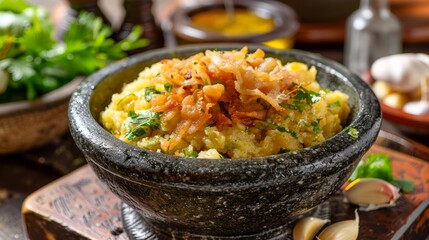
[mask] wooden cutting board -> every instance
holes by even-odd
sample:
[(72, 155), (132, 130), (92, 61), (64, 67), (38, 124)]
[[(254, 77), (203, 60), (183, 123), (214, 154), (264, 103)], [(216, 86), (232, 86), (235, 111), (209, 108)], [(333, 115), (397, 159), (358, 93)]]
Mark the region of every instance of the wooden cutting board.
[[(98, 180), (90, 167), (86, 165), (35, 192), (26, 198), (22, 209), (23, 217), (29, 239), (129, 239), (123, 227), (120, 215), (120, 199), (110, 192), (104, 184)], [(416, 190), (410, 194), (403, 194), (397, 203), (397, 207), (381, 209), (369, 212), (359, 212), (360, 220), (360, 228), (359, 239), (425, 239), (429, 234), (429, 162), (375, 144), (368, 153), (386, 153), (391, 157), (395, 177), (415, 180)], [(344, 203), (343, 196), (340, 191), (329, 200), (331, 215), (331, 221), (335, 222), (347, 219), (353, 219), (356, 206)]]

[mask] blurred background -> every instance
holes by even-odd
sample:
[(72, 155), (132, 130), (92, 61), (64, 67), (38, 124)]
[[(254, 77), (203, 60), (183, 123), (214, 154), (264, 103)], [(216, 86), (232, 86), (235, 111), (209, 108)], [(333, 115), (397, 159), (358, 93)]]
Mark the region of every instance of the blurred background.
[[(359, 53), (381, 51), (379, 57), (383, 55), (407, 53), (429, 54), (429, 0), (326, 0), (322, 1), (306, 0), (271, 0), (275, 3), (285, 4), (286, 8), (271, 12), (257, 0), (237, 1), (263, 15), (277, 19), (271, 29), (253, 36), (260, 43), (285, 49), (293, 48), (313, 52), (342, 63), (353, 70), (352, 64), (358, 62), (357, 58), (348, 62), (345, 59), (356, 57), (351, 49), (356, 48)], [(57, 0), (29, 0), (27, 2), (45, 7), (58, 31), (66, 29), (67, 24), (74, 15), (76, 10), (87, 10), (104, 17), (106, 23), (113, 27), (115, 40), (125, 38), (133, 25), (140, 25), (145, 28), (142, 37), (151, 40), (150, 45), (127, 54), (133, 54), (153, 48), (168, 47), (186, 43), (218, 41), (231, 41), (231, 36), (220, 37), (206, 29), (197, 39), (194, 31), (189, 35), (186, 30), (190, 23), (188, 17), (211, 4), (219, 5), (223, 0)], [(25, 239), (21, 216), (21, 206), (26, 196), (37, 189), (85, 164), (84, 160), (68, 133), (54, 139), (47, 145), (26, 151), (2, 155), (0, 171), (0, 239)], [(381, 92), (395, 93), (392, 105), (382, 104), (384, 117), (383, 130), (390, 132), (386, 135), (403, 147), (415, 149), (421, 154), (429, 145), (429, 115), (411, 115), (403, 112), (401, 107), (408, 99), (422, 96), (422, 90), (417, 90), (408, 97), (389, 88), (382, 88)], [(365, 57), (362, 61), (364, 68), (357, 73), (370, 84), (381, 79), (373, 79), (370, 73), (370, 67), (376, 59)], [(388, 36), (388, 41), (380, 41), (380, 45), (361, 45), (368, 36), (361, 39), (363, 31), (375, 39)], [(372, 13), (361, 18), (359, 10)], [(379, 29), (365, 30), (365, 24)], [(375, 18), (376, 23), (369, 24), (371, 16)], [(254, 42), (251, 38), (245, 38), (244, 42)], [(392, 21), (398, 24), (399, 28), (392, 27)], [(392, 42), (395, 47), (389, 48), (387, 42)], [(214, 22), (209, 21), (209, 27)], [(278, 42), (279, 39), (287, 42)]]

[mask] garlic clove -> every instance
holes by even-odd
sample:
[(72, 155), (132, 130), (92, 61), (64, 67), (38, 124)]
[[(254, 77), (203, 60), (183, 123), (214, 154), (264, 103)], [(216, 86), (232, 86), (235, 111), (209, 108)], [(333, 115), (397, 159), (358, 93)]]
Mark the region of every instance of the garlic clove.
[(371, 69), (371, 74), (373, 78), (377, 80), (381, 80), (389, 83), (392, 88), (400, 92), (408, 92), (413, 91), (420, 86), (420, 81), (428, 76), (429, 72), (429, 66), (427, 63), (429, 60), (423, 55), (419, 55), (412, 53), (405, 53), (403, 54), (397, 54), (384, 57), (378, 59), (372, 64)]
[(295, 226), (293, 230), (293, 240), (313, 240), (316, 235), (324, 225), (330, 221), (330, 220), (326, 219), (322, 219), (313, 217), (307, 217), (302, 219), (295, 225)]
[(429, 102), (421, 101), (413, 101), (405, 104), (403, 108), (405, 112), (416, 115), (420, 115), (429, 114)]
[(361, 206), (360, 210), (368, 211), (377, 209), (382, 207), (386, 207), (393, 206), (400, 195), (399, 193), (399, 189), (388, 182), (381, 179), (373, 178), (361, 178), (357, 179), (348, 185), (345, 190), (345, 196), (348, 202)]
[(347, 220), (335, 223), (327, 227), (322, 231), (318, 237), (319, 240), (356, 240), (358, 236), (359, 232), (359, 216), (356, 209), (355, 214), (355, 219), (353, 220)]

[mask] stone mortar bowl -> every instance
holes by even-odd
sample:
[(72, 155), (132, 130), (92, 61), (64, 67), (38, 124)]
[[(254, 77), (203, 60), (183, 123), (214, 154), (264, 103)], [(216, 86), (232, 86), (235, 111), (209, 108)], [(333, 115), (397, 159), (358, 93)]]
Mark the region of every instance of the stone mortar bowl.
[(359, 138), (352, 138), (345, 129), (323, 142), (312, 147), (289, 153), (253, 158), (212, 160), (206, 159), (182, 158), (146, 150), (128, 144), (117, 139), (101, 126), (98, 121), (100, 113), (110, 101), (112, 94), (119, 91), (125, 82), (133, 81), (141, 70), (162, 59), (176, 57), (186, 57), (208, 49), (226, 50), (243, 48), (243, 44), (203, 44), (184, 46), (171, 50), (154, 50), (130, 57), (107, 67), (90, 76), (80, 85), (72, 96), (69, 108), (69, 119), (72, 136), (99, 178), (125, 203), (137, 211), (157, 239), (282, 239), (287, 233), (287, 225), (300, 216), (308, 212), (326, 200), (340, 188), (351, 174), (361, 157), (373, 144), (378, 134), (381, 123), (381, 114), (378, 101), (368, 85), (341, 65), (318, 55), (295, 50), (275, 50), (258, 45), (248, 45), (250, 52), (260, 48), (264, 50), (267, 56), (275, 56), (284, 62), (299, 61), (316, 67), (318, 71), (317, 78), (323, 87), (340, 90), (350, 95), (351, 114), (346, 127), (355, 128), (359, 133)]

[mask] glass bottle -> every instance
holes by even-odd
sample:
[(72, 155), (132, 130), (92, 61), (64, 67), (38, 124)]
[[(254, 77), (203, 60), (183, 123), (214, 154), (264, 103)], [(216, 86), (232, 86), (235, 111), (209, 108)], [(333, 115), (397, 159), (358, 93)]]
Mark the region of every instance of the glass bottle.
[(347, 29), (345, 43), (345, 48), (344, 63), (351, 71), (360, 76), (365, 76), (368, 72), (373, 62), (377, 59), (381, 57), (399, 53), (402, 51), (401, 32), (401, 27), (398, 18), (390, 11), (388, 1), (390, 0), (361, 0), (359, 9), (354, 12), (347, 20)]
[(164, 45), (164, 38), (162, 30), (159, 26), (155, 21), (154, 16), (152, 12), (152, 0), (124, 0), (123, 2), (126, 14), (123, 22), (120, 28), (116, 34), (116, 39), (119, 40), (126, 38), (131, 31), (132, 27), (136, 25), (139, 25), (143, 27), (143, 32), (141, 37), (149, 40), (149, 44), (145, 47), (131, 51), (129, 54), (137, 53), (145, 50), (163, 47)]

